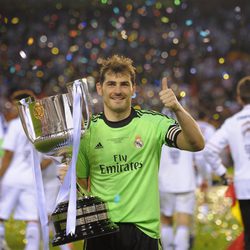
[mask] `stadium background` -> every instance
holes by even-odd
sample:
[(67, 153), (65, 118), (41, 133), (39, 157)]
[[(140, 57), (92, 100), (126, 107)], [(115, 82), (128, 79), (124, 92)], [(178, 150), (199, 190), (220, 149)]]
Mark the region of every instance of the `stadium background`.
[[(235, 95), (235, 87), (238, 80), (242, 77), (250, 74), (250, 6), (247, 0), (232, 1), (234, 0), (209, 1), (201, 0), (136, 0), (132, 1), (98, 0), (89, 1), (83, 0), (64, 1), (50, 0), (0, 0), (0, 109), (12, 90), (27, 88), (33, 89), (39, 97), (57, 94), (65, 91), (65, 84), (73, 80), (88, 76), (95, 113), (100, 110), (100, 101), (95, 92), (94, 86), (98, 78), (98, 63), (100, 58), (109, 56), (115, 53), (123, 54), (134, 59), (137, 71), (137, 95), (133, 101), (135, 105), (160, 111), (162, 106), (158, 98), (158, 93), (160, 89), (160, 79), (164, 76), (168, 76), (171, 86), (187, 108), (195, 115), (201, 109), (207, 113), (215, 125), (219, 126), (224, 119), (240, 108), (236, 102)], [(222, 249), (240, 233), (240, 226), (230, 214), (229, 205), (222, 196), (224, 188), (215, 189), (211, 199), (223, 199), (224, 201), (211, 206), (216, 207), (212, 215), (204, 221), (197, 212), (198, 227), (197, 244), (196, 249), (209, 249), (209, 244), (215, 249)], [(20, 249), (18, 237), (22, 235), (22, 224), (11, 223), (7, 226), (12, 229), (8, 237), (18, 245), (16, 249)], [(216, 242), (210, 239), (217, 239), (221, 248), (215, 247)]]

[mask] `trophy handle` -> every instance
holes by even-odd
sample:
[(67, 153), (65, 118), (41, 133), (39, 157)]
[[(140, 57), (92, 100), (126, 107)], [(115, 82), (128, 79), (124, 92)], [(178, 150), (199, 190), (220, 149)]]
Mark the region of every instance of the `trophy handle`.
[(36, 100), (32, 97), (22, 98), (18, 103), (17, 102), (18, 106), (19, 116), (21, 120), (22, 125), (25, 133), (28, 139), (33, 143), (35, 140), (35, 133), (33, 129), (31, 118), (30, 108), (30, 104)]
[(88, 88), (87, 79), (85, 78), (82, 79), (83, 84), (81, 85), (83, 89), (83, 96), (85, 104), (86, 109), (87, 121), (85, 125), (84, 123), (85, 129), (88, 129), (90, 124), (91, 110), (91, 105), (89, 92)]
[(91, 113), (92, 108), (91, 103), (90, 96), (88, 88), (87, 78), (81, 78), (83, 79), (79, 79), (72, 82), (67, 85), (68, 91), (71, 95), (72, 97), (73, 89), (73, 85), (78, 86), (80, 87), (81, 91), (81, 99), (83, 99), (84, 105), (81, 106), (84, 107), (85, 107), (86, 115), (86, 120), (83, 125), (84, 126), (83, 131), (84, 134), (85, 132), (85, 130), (89, 128), (91, 117), (92, 111)]

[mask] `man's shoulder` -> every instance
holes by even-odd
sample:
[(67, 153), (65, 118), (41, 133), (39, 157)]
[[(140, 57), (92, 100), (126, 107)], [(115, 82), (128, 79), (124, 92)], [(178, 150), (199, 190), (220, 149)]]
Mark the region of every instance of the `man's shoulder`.
[(243, 110), (240, 111), (236, 113), (230, 117), (228, 117), (225, 121), (225, 123), (229, 123), (229, 124), (231, 123), (243, 121), (242, 122), (246, 121), (244, 120), (249, 120), (250, 118), (250, 112), (245, 112), (247, 111), (243, 109)]
[(211, 131), (209, 130), (214, 131), (216, 130), (214, 125), (213, 125), (210, 123), (205, 121), (197, 120), (197, 123), (203, 132), (204, 129), (206, 131), (208, 130)]
[(91, 122), (94, 122), (95, 123), (101, 120), (103, 120), (103, 112), (99, 112), (101, 113), (93, 114), (91, 118)]
[(139, 118), (142, 117), (148, 118), (157, 117), (165, 117), (167, 116), (159, 112), (152, 110), (138, 109), (134, 109), (136, 113)]
[(22, 124), (20, 118), (14, 118), (16, 119), (12, 119), (9, 123), (8, 126), (8, 130), (13, 130), (11, 131), (15, 130), (17, 131), (21, 130), (22, 131), (23, 129)]

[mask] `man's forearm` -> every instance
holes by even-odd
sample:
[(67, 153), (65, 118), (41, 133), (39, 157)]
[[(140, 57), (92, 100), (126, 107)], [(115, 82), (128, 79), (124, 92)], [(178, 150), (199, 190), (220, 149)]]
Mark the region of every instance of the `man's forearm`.
[(180, 135), (178, 136), (177, 140), (177, 144), (180, 149), (182, 149), (192, 151), (198, 151), (203, 149), (205, 145), (205, 142), (203, 136), (199, 127), (195, 120), (192, 117), (182, 106), (179, 110), (175, 111), (175, 114), (178, 121), (181, 127), (182, 131)]

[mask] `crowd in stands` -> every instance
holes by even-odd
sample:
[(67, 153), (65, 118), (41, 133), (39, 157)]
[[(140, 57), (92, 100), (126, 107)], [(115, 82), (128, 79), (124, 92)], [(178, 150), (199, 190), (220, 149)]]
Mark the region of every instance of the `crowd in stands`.
[(171, 86), (178, 95), (183, 98), (191, 110), (200, 107), (208, 113), (214, 121), (221, 121), (230, 114), (238, 110), (234, 95), (237, 81), (242, 77), (250, 73), (250, 37), (249, 33), (250, 23), (250, 7), (246, 1), (233, 2), (229, 1), (219, 5), (213, 1), (198, 3), (198, 1), (178, 0), (172, 1), (140, 0), (128, 1), (103, 0), (95, 1), (71, 1), (71, 4), (66, 1), (18, 1), (12, 5), (4, 0), (1, 6), (0, 19), (0, 98), (8, 96), (11, 91), (22, 88), (30, 88), (41, 97), (48, 95), (57, 94), (65, 91), (65, 83), (88, 76), (95, 105), (98, 111), (98, 100), (94, 91), (94, 84), (98, 79), (99, 59), (116, 53), (123, 54), (133, 59), (137, 70), (137, 88), (140, 98), (135, 98), (134, 103), (144, 108), (150, 108), (161, 111), (161, 104), (158, 97), (162, 76), (168, 76)]

